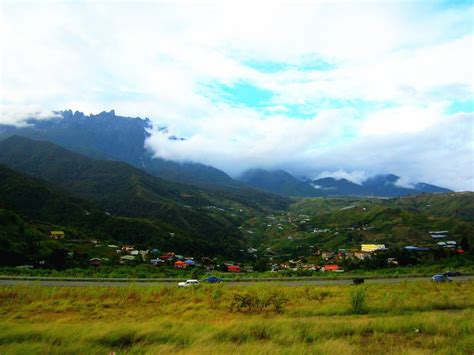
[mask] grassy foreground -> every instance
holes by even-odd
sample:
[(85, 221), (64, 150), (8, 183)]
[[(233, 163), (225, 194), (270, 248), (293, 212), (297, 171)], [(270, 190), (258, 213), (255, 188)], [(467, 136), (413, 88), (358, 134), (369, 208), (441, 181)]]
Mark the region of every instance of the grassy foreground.
[(356, 286), (287, 286), (271, 284), (260, 284), (249, 286), (203, 285), (194, 289), (179, 289), (175, 286), (85, 287), (54, 287), (28, 286), (0, 287), (0, 354), (71, 353), (103, 354), (142, 353), (154, 354), (168, 352), (187, 354), (335, 354), (435, 353), (448, 354), (472, 354), (474, 350), (474, 283), (433, 284), (429, 282)]

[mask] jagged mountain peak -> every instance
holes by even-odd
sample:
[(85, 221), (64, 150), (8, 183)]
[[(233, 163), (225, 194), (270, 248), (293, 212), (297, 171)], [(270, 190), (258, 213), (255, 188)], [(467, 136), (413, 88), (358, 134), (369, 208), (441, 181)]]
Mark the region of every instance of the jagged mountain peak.
[[(201, 185), (240, 186), (241, 184), (235, 181), (224, 172), (212, 167), (197, 163), (182, 163), (159, 158), (155, 158), (155, 153), (148, 150), (145, 146), (145, 142), (150, 136), (150, 129), (154, 128), (151, 121), (147, 118), (121, 116), (116, 114), (114, 110), (87, 115), (82, 112), (69, 110), (53, 112), (57, 115), (49, 120), (31, 119), (27, 121), (28, 126), (20, 127), (0, 124), (0, 139), (16, 135), (28, 137), (36, 140), (49, 141), (68, 149), (97, 159), (123, 161), (164, 179), (190, 184)], [(183, 141), (183, 138), (170, 135), (166, 127), (156, 127), (156, 131), (168, 136), (168, 139), (175, 141)]]

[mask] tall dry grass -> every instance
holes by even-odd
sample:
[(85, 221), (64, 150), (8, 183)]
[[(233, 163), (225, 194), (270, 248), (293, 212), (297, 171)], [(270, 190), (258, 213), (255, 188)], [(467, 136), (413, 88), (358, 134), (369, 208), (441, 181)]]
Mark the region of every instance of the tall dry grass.
[[(0, 287), (0, 354), (86, 353), (91, 354), (118, 353), (155, 353), (170, 352), (188, 354), (216, 354), (229, 353), (246, 354), (365, 353), (468, 353), (474, 349), (474, 282), (439, 285), (424, 282), (384, 285), (364, 285), (365, 314), (354, 314), (350, 296), (359, 288), (350, 286), (333, 286), (329, 287), (309, 286), (290, 287), (271, 284), (261, 284), (250, 286), (208, 285), (191, 289), (179, 289), (173, 286), (154, 287), (138, 285), (127, 287), (44, 287), (38, 286), (16, 287)], [(231, 307), (237, 295), (255, 297), (258, 308), (235, 310)], [(285, 301), (278, 311), (269, 305), (259, 307), (276, 295)]]

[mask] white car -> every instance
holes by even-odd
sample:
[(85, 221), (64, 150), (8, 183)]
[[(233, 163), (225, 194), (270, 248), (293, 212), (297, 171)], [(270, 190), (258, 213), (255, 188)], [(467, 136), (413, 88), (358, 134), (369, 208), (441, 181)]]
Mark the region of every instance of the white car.
[(197, 280), (186, 280), (188, 281), (178, 283), (178, 287), (186, 287), (195, 286), (199, 285), (199, 281)]

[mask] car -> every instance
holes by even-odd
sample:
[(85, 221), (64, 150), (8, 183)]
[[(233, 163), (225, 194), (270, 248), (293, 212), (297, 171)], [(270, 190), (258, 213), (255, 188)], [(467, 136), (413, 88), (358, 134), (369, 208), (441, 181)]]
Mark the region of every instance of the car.
[(364, 278), (358, 277), (353, 279), (353, 284), (357, 285), (360, 284), (364, 283)]
[(445, 271), (444, 275), (450, 277), (460, 276), (461, 274), (460, 272), (452, 270), (450, 270), (446, 272)]
[(444, 282), (448, 281), (451, 282), (452, 280), (445, 275), (443, 274), (439, 274), (432, 276), (431, 280), (434, 282)]
[(223, 281), (222, 279), (215, 276), (210, 276), (202, 280), (203, 281), (210, 283), (218, 283)]
[(199, 281), (197, 280), (185, 280), (187, 281), (178, 283), (178, 287), (186, 287), (197, 286), (199, 285)]

